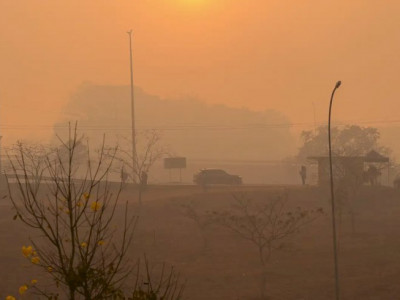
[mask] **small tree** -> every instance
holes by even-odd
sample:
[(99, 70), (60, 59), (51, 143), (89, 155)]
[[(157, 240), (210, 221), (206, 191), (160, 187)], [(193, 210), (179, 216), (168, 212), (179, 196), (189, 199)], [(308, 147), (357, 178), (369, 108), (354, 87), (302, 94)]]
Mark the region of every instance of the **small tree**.
[[(72, 300), (81, 297), (88, 299), (103, 299), (117, 295), (123, 281), (132, 269), (127, 262), (127, 252), (132, 241), (136, 218), (128, 216), (128, 202), (125, 203), (119, 240), (114, 221), (119, 211), (118, 207), (121, 188), (120, 184), (114, 191), (109, 182), (108, 178), (117, 150), (108, 153), (103, 145), (94, 164), (88, 152), (83, 177), (78, 180), (73, 175), (82, 168), (81, 162), (77, 163), (75, 155), (79, 144), (76, 130), (70, 130), (67, 141), (60, 140), (61, 146), (51, 150), (29, 147), (19, 143), (9, 155), (12, 171), (7, 177), (10, 198), (16, 211), (16, 218), (38, 233), (38, 237), (31, 239), (31, 245), (22, 247), (23, 255), (50, 277), (56, 287), (61, 287), (65, 297)], [(60, 293), (60, 289), (49, 293), (41, 289), (35, 283), (34, 290), (43, 295), (56, 299)], [(23, 285), (20, 293), (25, 292), (28, 285)], [(16, 179), (16, 189), (9, 179)]]
[(243, 239), (251, 242), (256, 248), (258, 252), (258, 256), (262, 271), (261, 282), (261, 296), (265, 298), (266, 274), (266, 267), (274, 251), (282, 249), (286, 240), (291, 237), (297, 234), (301, 228), (315, 220), (319, 214), (323, 213), (322, 209), (312, 210), (306, 210), (299, 207), (290, 211), (286, 209), (287, 195), (279, 196), (274, 200), (265, 202), (261, 204), (256, 204), (243, 193), (238, 195), (233, 195), (234, 202), (231, 206), (231, 210), (213, 213), (215, 222), (220, 225), (227, 228)]
[(156, 130), (147, 130), (142, 132), (136, 136), (136, 151), (134, 159), (132, 150), (128, 150), (132, 143), (130, 140), (124, 139), (124, 142), (120, 149), (119, 153), (116, 158), (117, 159), (122, 162), (125, 167), (129, 170), (129, 175), (135, 183), (141, 183), (141, 174), (144, 172), (148, 173), (155, 162), (159, 160), (163, 155), (167, 153), (166, 149), (160, 145), (161, 137), (160, 133)]
[[(144, 275), (141, 279), (139, 273), (139, 268), (138, 266), (137, 278), (134, 291), (128, 296), (127, 300), (180, 300), (183, 294), (184, 284), (180, 284), (179, 275), (177, 275), (172, 267), (167, 272), (165, 264), (162, 265), (158, 279), (154, 281), (154, 275), (151, 275), (149, 262), (146, 256), (144, 258), (144, 266), (145, 270)], [(140, 261), (138, 265), (140, 266)]]
[(343, 219), (344, 214), (347, 213), (350, 218), (352, 234), (355, 234), (356, 230), (356, 226), (357, 206), (359, 202), (361, 189), (363, 182), (363, 178), (354, 173), (350, 168), (348, 176), (345, 176), (339, 173), (338, 179), (335, 186), (336, 194), (335, 202), (337, 208), (336, 213), (338, 217), (339, 221), (339, 233), (341, 232)]
[(207, 229), (213, 224), (213, 221), (211, 217), (207, 214), (200, 214), (196, 206), (196, 204), (193, 200), (188, 203), (182, 204), (182, 211), (181, 211), (183, 215), (184, 216), (190, 219), (195, 223), (201, 234), (202, 238), (202, 252), (204, 253), (207, 251), (208, 245)]
[[(386, 155), (390, 153), (390, 149), (379, 144), (380, 134), (377, 128), (369, 127), (363, 127), (355, 125), (347, 125), (342, 128), (336, 127), (332, 128), (332, 142), (334, 155), (347, 156), (361, 156), (366, 154), (372, 150), (375, 150)], [(300, 148), (297, 156), (299, 160), (303, 161), (310, 156), (328, 155), (328, 133), (327, 126), (319, 126), (316, 131), (304, 131), (301, 133), (301, 137), (303, 144)]]
[(166, 149), (160, 145), (161, 135), (157, 130), (148, 130), (142, 132), (136, 136), (136, 148), (135, 157), (133, 157), (132, 149), (126, 150), (132, 147), (132, 142), (124, 138), (123, 146), (121, 146), (118, 154), (115, 158), (122, 163), (122, 170), (127, 169), (129, 175), (134, 183), (139, 183), (138, 192), (139, 204), (141, 204), (142, 196), (146, 183), (143, 182), (143, 175), (145, 175), (147, 180), (147, 176), (154, 163), (167, 153)]

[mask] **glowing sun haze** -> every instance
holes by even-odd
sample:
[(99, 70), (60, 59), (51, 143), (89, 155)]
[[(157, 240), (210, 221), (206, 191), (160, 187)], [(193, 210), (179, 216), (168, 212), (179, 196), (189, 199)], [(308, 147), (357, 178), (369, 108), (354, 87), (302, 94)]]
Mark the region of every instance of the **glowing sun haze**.
[[(134, 30), (134, 83), (150, 93), (166, 97), (194, 96), (209, 103), (220, 103), (237, 107), (245, 106), (255, 110), (276, 109), (286, 114), (295, 123), (313, 121), (313, 102), (318, 122), (324, 120), (330, 93), (337, 80), (343, 80), (335, 104), (335, 118), (342, 120), (382, 120), (399, 119), (400, 108), (398, 82), (400, 43), (400, 19), (398, 15), (400, 1), (388, 0), (384, 4), (371, 0), (304, 1), (282, 0), (142, 0), (138, 1), (128, 0), (111, 1), (101, 0), (39, 0), (0, 1), (0, 129), (6, 125), (14, 127), (6, 134), (40, 136), (49, 131), (69, 97), (84, 80), (100, 84), (129, 85), (128, 29)], [(29, 126), (20, 132), (15, 129), (16, 124)]]

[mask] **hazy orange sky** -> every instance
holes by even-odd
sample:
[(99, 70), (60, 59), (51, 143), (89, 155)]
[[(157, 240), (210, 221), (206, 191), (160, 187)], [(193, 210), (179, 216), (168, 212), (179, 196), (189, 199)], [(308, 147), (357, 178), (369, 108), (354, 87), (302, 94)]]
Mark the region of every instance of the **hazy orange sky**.
[[(336, 96), (334, 119), (353, 121), (383, 121), (400, 120), (400, 93), (398, 87), (400, 64), (400, 1), (354, 0), (323, 1), (319, 0), (117, 0), (0, 0), (0, 128), (5, 136), (37, 137), (49, 131), (71, 93), (84, 81), (100, 84), (129, 84), (128, 28), (134, 29), (134, 83), (153, 95), (176, 98), (191, 96), (211, 104), (220, 103), (237, 107), (244, 106), (254, 110), (276, 109), (286, 114), (294, 123), (313, 122), (313, 102), (318, 122), (325, 120), (330, 93), (337, 80), (342, 80), (343, 84)], [(15, 130), (19, 125), (24, 130)]]

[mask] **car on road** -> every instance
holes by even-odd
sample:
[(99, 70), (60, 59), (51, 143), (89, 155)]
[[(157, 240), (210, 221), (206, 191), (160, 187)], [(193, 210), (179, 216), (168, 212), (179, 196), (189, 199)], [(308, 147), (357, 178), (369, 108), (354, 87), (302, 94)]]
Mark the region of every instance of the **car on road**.
[(198, 172), (199, 173), (194, 174), (193, 178), (193, 182), (196, 184), (200, 185), (215, 184), (225, 184), (238, 185), (242, 184), (242, 179), (240, 176), (236, 175), (232, 175), (221, 169), (203, 169)]

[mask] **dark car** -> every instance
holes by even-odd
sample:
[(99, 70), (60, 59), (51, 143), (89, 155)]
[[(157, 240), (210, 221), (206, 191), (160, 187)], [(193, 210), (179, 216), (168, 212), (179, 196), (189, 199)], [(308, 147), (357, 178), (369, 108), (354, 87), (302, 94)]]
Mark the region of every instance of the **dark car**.
[(240, 176), (236, 175), (232, 175), (221, 169), (203, 169), (193, 176), (193, 182), (199, 185), (214, 184), (228, 184), (237, 185), (242, 184), (242, 179)]

